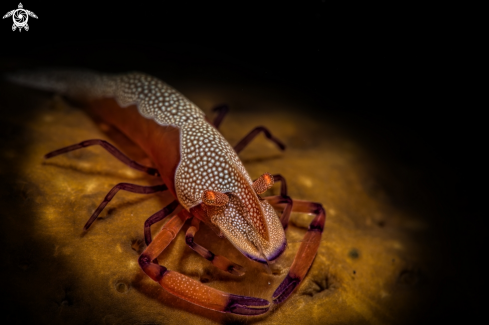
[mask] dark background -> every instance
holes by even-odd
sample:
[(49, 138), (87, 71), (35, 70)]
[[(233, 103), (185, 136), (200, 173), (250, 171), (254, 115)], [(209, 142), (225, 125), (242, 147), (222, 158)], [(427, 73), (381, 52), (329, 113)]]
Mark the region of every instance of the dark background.
[[(326, 1), (252, 2), (237, 2), (217, 3), (178, 1), (178, 6), (169, 1), (118, 3), (108, 6), (93, 2), (53, 2), (23, 1), (24, 8), (33, 11), (40, 19), (29, 18), (30, 31), (11, 32), (12, 18), (0, 21), (0, 67), (2, 71), (41, 66), (67, 66), (86, 67), (109, 72), (136, 70), (168, 76), (166, 81), (192, 77), (204, 80), (223, 80), (240, 78), (242, 82), (269, 83), (288, 93), (296, 93), (319, 109), (305, 112), (321, 118), (334, 116), (373, 149), (395, 165), (406, 165), (419, 171), (423, 176), (418, 185), (430, 193), (429, 198), (419, 204), (433, 212), (433, 219), (447, 240), (445, 253), (452, 259), (446, 266), (457, 270), (434, 306), (433, 314), (426, 315), (427, 322), (458, 317), (472, 318), (483, 306), (476, 293), (485, 283), (482, 248), (484, 240), (483, 215), (474, 207), (484, 199), (474, 186), (482, 179), (482, 164), (479, 151), (483, 151), (481, 117), (465, 89), (470, 81), (466, 75), (470, 46), (462, 41), (464, 37), (459, 14), (449, 8), (433, 8), (411, 4), (377, 6), (346, 4), (341, 8)], [(18, 6), (18, 1), (3, 1), (0, 7), (2, 15)], [(402, 192), (406, 197), (398, 199), (410, 201), (415, 194)]]

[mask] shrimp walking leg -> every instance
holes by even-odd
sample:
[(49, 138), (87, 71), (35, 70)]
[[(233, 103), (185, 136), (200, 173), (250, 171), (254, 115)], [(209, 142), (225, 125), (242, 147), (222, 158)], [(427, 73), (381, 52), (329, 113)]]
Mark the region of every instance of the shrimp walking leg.
[(139, 264), (143, 271), (152, 279), (160, 284), (165, 290), (174, 295), (189, 302), (202, 307), (224, 313), (231, 313), (245, 315), (261, 315), (269, 310), (270, 304), (267, 300), (253, 297), (241, 296), (228, 293), (212, 288), (197, 281), (178, 272), (169, 270), (165, 267), (152, 262), (171, 242), (176, 236), (183, 226), (188, 217), (181, 213), (175, 216), (167, 222), (148, 247), (143, 252), (139, 258)]
[(197, 231), (199, 230), (200, 220), (193, 217), (191, 225), (188, 229), (186, 233), (186, 243), (190, 248), (209, 261), (215, 266), (220, 269), (230, 273), (234, 275), (240, 276), (244, 275), (244, 268), (237, 264), (232, 262), (225, 257), (218, 255), (216, 255), (210, 251), (198, 244), (194, 242), (194, 237)]
[[(239, 142), (234, 148), (237, 154), (244, 149), (259, 133), (263, 132), (268, 139), (277, 144), (277, 145), (281, 150), (285, 150), (285, 145), (281, 141), (274, 137), (268, 129), (262, 126), (259, 126), (254, 129)], [(219, 113), (214, 119), (212, 123), (214, 127), (218, 128), (229, 111), (229, 107), (226, 104), (217, 106), (212, 110)]]
[(214, 119), (213, 123), (214, 127), (218, 129), (224, 118), (227, 114), (229, 112), (229, 108), (227, 105), (223, 104), (223, 105), (216, 106), (213, 110), (214, 112), (218, 112), (218, 114)]
[(177, 200), (174, 200), (167, 206), (154, 214), (147, 219), (144, 224), (144, 233), (145, 241), (146, 245), (149, 245), (152, 241), (151, 235), (151, 231), (150, 226), (162, 220), (167, 216), (169, 215), (179, 207), (179, 204)]
[(106, 150), (116, 158), (123, 163), (132, 168), (146, 173), (153, 176), (161, 176), (157, 169), (151, 167), (147, 167), (140, 164), (132, 160), (126, 156), (119, 150), (105, 140), (97, 139), (92, 139), (90, 140), (86, 140), (74, 145), (69, 146), (50, 152), (43, 157), (47, 159), (72, 151), (87, 147), (94, 145), (99, 145)]
[(119, 190), (122, 190), (134, 193), (145, 194), (150, 194), (158, 192), (167, 190), (167, 186), (165, 185), (147, 186), (143, 186), (134, 184), (124, 183), (119, 183), (112, 188), (98, 207), (93, 213), (89, 220), (86, 223), (83, 229), (86, 231), (96, 219), (103, 210), (108, 203), (109, 203)]
[(285, 150), (286, 146), (278, 139), (274, 137), (268, 129), (262, 126), (258, 126), (247, 134), (242, 140), (237, 143), (234, 147), (235, 152), (238, 153), (242, 151), (256, 136), (262, 132), (263, 132), (266, 137), (273, 142), (278, 146), (280, 150)]
[[(310, 224), (307, 232), (295, 257), (292, 265), (287, 276), (278, 287), (275, 291), (272, 297), (273, 301), (277, 304), (286, 300), (303, 279), (307, 273), (316, 255), (320, 242), (326, 218), (325, 210), (321, 204), (307, 201), (297, 200), (293, 200), (293, 211), (314, 214), (315, 217)], [(280, 208), (284, 208), (284, 202), (280, 202), (280, 197), (275, 196), (266, 198), (269, 203), (274, 207)]]
[(293, 205), (293, 201), (287, 194), (287, 184), (285, 178), (279, 174), (274, 174), (273, 177), (275, 183), (280, 182), (281, 184), (280, 195), (273, 197), (274, 199), (270, 202), (272, 206), (279, 204), (285, 204), (282, 214), (280, 218), (284, 230), (287, 229)]

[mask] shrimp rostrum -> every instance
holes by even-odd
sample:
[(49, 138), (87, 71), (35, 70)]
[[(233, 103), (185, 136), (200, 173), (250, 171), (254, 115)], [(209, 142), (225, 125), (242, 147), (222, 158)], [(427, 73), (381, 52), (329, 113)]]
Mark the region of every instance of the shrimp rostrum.
[[(111, 75), (79, 70), (50, 70), (45, 71), (21, 72), (9, 75), (10, 80), (22, 85), (59, 93), (81, 104), (94, 115), (120, 130), (139, 146), (152, 160), (157, 168), (143, 166), (127, 157), (106, 141), (98, 139), (89, 140), (48, 153), (45, 157), (49, 158), (74, 150), (99, 144), (116, 158), (133, 168), (161, 178), (164, 184), (155, 186), (143, 186), (125, 183), (118, 184), (110, 191), (83, 228), (87, 230), (107, 204), (119, 190), (145, 194), (168, 190), (176, 198), (169, 205), (149, 217), (144, 224), (144, 236), (147, 247), (139, 257), (139, 265), (146, 274), (170, 293), (193, 304), (219, 312), (246, 315), (258, 315), (267, 312), (272, 305), (268, 300), (219, 291), (187, 276), (160, 265), (156, 259), (175, 237), (187, 220), (192, 219), (186, 234), (186, 244), (216, 267), (237, 276), (243, 275), (243, 268), (225, 257), (217, 255), (193, 241), (201, 221), (225, 238), (249, 259), (264, 264), (278, 258), (286, 248), (285, 232), (291, 211), (315, 214), (287, 275), (272, 295), (273, 304), (278, 304), (287, 299), (303, 280), (312, 263), (317, 252), (325, 222), (326, 214), (321, 204), (307, 201), (293, 200), (287, 196), (287, 188), (283, 176), (265, 173), (253, 182), (237, 155), (256, 135), (263, 133), (282, 150), (286, 147), (264, 127), (258, 127), (253, 130), (233, 148), (224, 138), (217, 129), (228, 108), (223, 106), (217, 108), (218, 114), (213, 123), (208, 122), (203, 112), (194, 104), (170, 86), (156, 78), (140, 73)], [(262, 198), (262, 194), (273, 185), (275, 180), (281, 182), (281, 195)], [(167, 217), (171, 217), (156, 236), (152, 239), (150, 226)], [(283, 210), (280, 219), (274, 209)]]

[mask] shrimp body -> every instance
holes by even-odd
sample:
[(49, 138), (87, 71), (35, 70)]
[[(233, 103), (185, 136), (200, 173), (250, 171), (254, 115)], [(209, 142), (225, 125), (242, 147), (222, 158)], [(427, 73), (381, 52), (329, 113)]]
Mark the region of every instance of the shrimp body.
[[(136, 141), (158, 166), (164, 182), (187, 211), (201, 204), (204, 191), (209, 190), (227, 194), (231, 198), (227, 208), (217, 214), (209, 215), (206, 222), (212, 222), (231, 243), (248, 258), (264, 263), (275, 259), (284, 251), (286, 244), (285, 234), (279, 218), (268, 202), (259, 198), (253, 187), (253, 182), (233, 148), (217, 129), (206, 121), (204, 112), (177, 91), (159, 79), (142, 73), (131, 73), (119, 75), (110, 75), (100, 74), (89, 71), (51, 71), (38, 74), (16, 75), (16, 81), (64, 94), (71, 98), (88, 103), (89, 110), (125, 133), (130, 138)], [(178, 140), (179, 144), (179, 157), (169, 157), (163, 153)], [(120, 108), (109, 104), (107, 99), (115, 101)], [(177, 129), (179, 133), (178, 138), (170, 130)], [(136, 106), (139, 115), (130, 110)], [(106, 106), (111, 106), (110, 112)]]
[(109, 91), (114, 89), (112, 95), (121, 107), (136, 105), (140, 114), (146, 118), (154, 120), (158, 125), (178, 128), (180, 133), (180, 160), (175, 172), (173, 185), (179, 202), (187, 211), (202, 203), (203, 192), (209, 190), (228, 194), (231, 198), (229, 206), (219, 214), (210, 216), (212, 223), (247, 257), (263, 262), (274, 259), (282, 253), (285, 247), (285, 235), (279, 219), (274, 210), (267, 201), (261, 201), (253, 189), (253, 182), (236, 153), (227, 141), (217, 130), (205, 120), (205, 114), (193, 103), (165, 83), (153, 77), (136, 73), (109, 78), (112, 82), (104, 82)]
[[(292, 201), (286, 194), (285, 178), (275, 175), (282, 183), (281, 195), (262, 199), (260, 195), (273, 185), (273, 177), (267, 173), (252, 181), (236, 152), (212, 124), (208, 122), (203, 111), (177, 91), (162, 81), (142, 73), (111, 75), (79, 70), (51, 70), (13, 74), (6, 77), (12, 81), (22, 85), (56, 92), (80, 103), (92, 114), (117, 128), (142, 148), (157, 166), (157, 175), (161, 176), (165, 185), (150, 187), (121, 183), (114, 187), (86, 224), (85, 229), (94, 221), (102, 209), (119, 189), (141, 193), (151, 193), (168, 189), (177, 200), (145, 221), (145, 239), (148, 246), (139, 258), (139, 263), (144, 272), (169, 292), (196, 305), (221, 312), (228, 312), (245, 315), (257, 315), (268, 311), (270, 304), (264, 299), (235, 295), (216, 290), (177, 272), (171, 271), (155, 262), (156, 257), (172, 241), (187, 219), (193, 218), (186, 235), (187, 245), (219, 268), (235, 275), (241, 275), (240, 266), (221, 256), (216, 255), (192, 241), (201, 221), (205, 223), (225, 237), (245, 256), (260, 263), (266, 263), (279, 257), (286, 248), (285, 228), (291, 211), (310, 213), (316, 215), (309, 228), (288, 274), (272, 296), (275, 303), (283, 302), (304, 278), (316, 254), (325, 222), (325, 213), (321, 204), (305, 201)], [(184, 209), (166, 223), (155, 238), (151, 239), (150, 225), (177, 211), (180, 206)], [(46, 155), (47, 158), (96, 143), (102, 145), (103, 140), (89, 140), (79, 144), (61, 149)], [(279, 208), (284, 210), (280, 220), (273, 208)], [(111, 147), (110, 152), (121, 160), (122, 153), (114, 153), (115, 148)], [(268, 133), (269, 140), (274, 138)]]

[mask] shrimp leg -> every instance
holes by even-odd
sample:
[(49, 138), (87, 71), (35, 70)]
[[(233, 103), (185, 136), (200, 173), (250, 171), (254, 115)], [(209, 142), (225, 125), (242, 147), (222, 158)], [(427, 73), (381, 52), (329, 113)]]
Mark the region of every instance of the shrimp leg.
[(162, 220), (167, 216), (171, 214), (179, 205), (178, 201), (174, 200), (167, 206), (154, 214), (147, 219), (144, 224), (144, 233), (145, 241), (146, 245), (150, 245), (151, 241), (152, 243), (151, 232), (150, 227), (154, 224)]
[(214, 112), (218, 112), (218, 115), (215, 117), (213, 122), (212, 123), (216, 129), (218, 129), (224, 118), (227, 114), (229, 111), (229, 107), (225, 104), (217, 106), (213, 109)]
[(285, 179), (282, 175), (278, 174), (274, 174), (276, 175), (273, 175), (274, 182), (280, 182), (281, 184), (280, 195), (278, 199), (280, 203), (284, 203), (286, 204), (281, 216), (281, 222), (284, 229), (285, 230), (287, 229), (289, 221), (291, 211), (292, 211), (293, 204), (293, 200), (287, 195), (287, 184)]
[[(259, 133), (263, 132), (267, 138), (273, 142), (278, 146), (280, 150), (285, 150), (286, 146), (281, 141), (274, 137), (268, 129), (262, 126), (259, 126), (254, 129), (247, 135), (236, 145), (235, 144), (234, 148), (237, 154), (244, 149)], [(213, 109), (214, 112), (218, 112), (218, 115), (214, 119), (212, 123), (216, 129), (218, 128), (229, 111), (229, 107), (224, 104), (218, 106)]]
[(119, 190), (122, 190), (135, 193), (144, 194), (150, 194), (158, 192), (167, 190), (167, 185), (146, 186), (142, 186), (134, 184), (124, 183), (119, 183), (112, 188), (109, 192), (104, 199), (93, 213), (89, 220), (86, 223), (83, 229), (85, 232), (96, 219), (108, 203), (109, 203)]
[[(325, 210), (321, 204), (307, 201), (297, 200), (293, 200), (293, 211), (314, 214), (315, 218), (311, 222), (293, 262), (288, 274), (275, 291), (272, 297), (275, 304), (280, 303), (287, 299), (304, 278), (313, 262), (319, 246), (326, 218)], [(273, 207), (284, 208), (284, 202), (281, 202), (281, 196), (266, 197), (266, 199)]]
[(79, 149), (87, 147), (94, 145), (100, 145), (112, 155), (123, 163), (132, 168), (146, 173), (153, 176), (161, 176), (157, 169), (151, 167), (147, 167), (140, 164), (132, 160), (126, 156), (119, 150), (105, 140), (97, 139), (91, 139), (69, 146), (50, 152), (43, 157), (46, 159), (48, 159), (58, 155), (62, 154)]
[(200, 245), (194, 242), (194, 237), (197, 231), (199, 230), (200, 220), (193, 217), (191, 225), (188, 229), (186, 233), (186, 243), (190, 248), (209, 261), (215, 266), (220, 269), (230, 273), (234, 275), (240, 276), (244, 275), (244, 268), (241, 266), (228, 260), (227, 258), (213, 253)]
[(278, 139), (274, 137), (268, 129), (262, 126), (258, 126), (248, 133), (242, 140), (237, 143), (234, 147), (235, 152), (238, 153), (242, 151), (256, 136), (262, 132), (263, 132), (268, 139), (273, 142), (278, 146), (280, 150), (285, 150), (286, 146)]
[(245, 315), (257, 315), (262, 314), (268, 311), (270, 304), (267, 300), (251, 297), (235, 295), (218, 290), (205, 285), (198, 281), (184, 275), (178, 272), (169, 270), (165, 267), (152, 262), (170, 243), (181, 229), (188, 218), (185, 213), (179, 213), (166, 223), (159, 233), (155, 237), (151, 244), (146, 248), (140, 256), (138, 261), (141, 268), (149, 277), (160, 284), (165, 290), (174, 295), (189, 302), (202, 307), (224, 313), (231, 313)]

